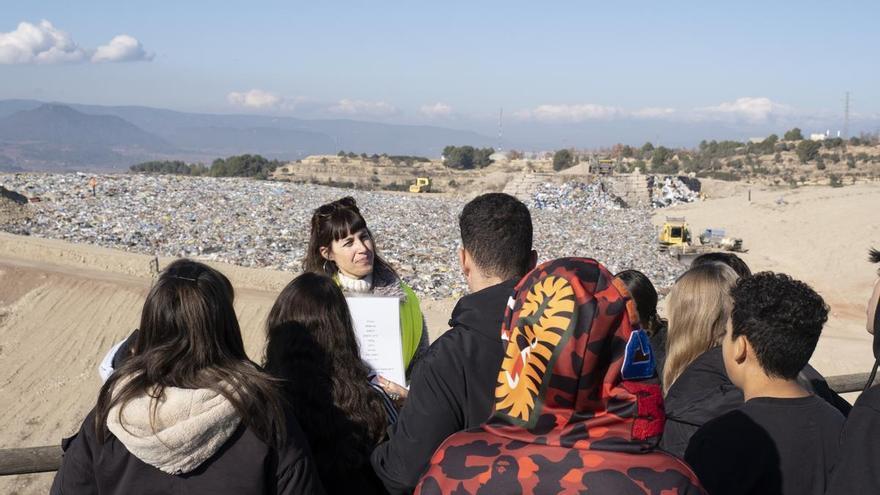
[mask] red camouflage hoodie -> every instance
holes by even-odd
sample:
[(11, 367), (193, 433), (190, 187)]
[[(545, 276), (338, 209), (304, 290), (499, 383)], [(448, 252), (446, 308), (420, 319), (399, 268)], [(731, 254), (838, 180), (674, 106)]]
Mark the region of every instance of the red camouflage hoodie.
[(494, 414), (483, 426), (451, 435), (437, 450), (415, 493), (423, 495), (448, 494), (653, 494), (704, 494), (697, 478), (684, 462), (656, 448), (665, 420), (661, 395), (647, 334), (639, 328), (635, 306), (624, 287), (601, 265), (592, 259), (566, 258), (544, 263), (522, 279), (515, 289), (515, 296), (510, 300), (501, 333), (508, 346), (497, 383)]

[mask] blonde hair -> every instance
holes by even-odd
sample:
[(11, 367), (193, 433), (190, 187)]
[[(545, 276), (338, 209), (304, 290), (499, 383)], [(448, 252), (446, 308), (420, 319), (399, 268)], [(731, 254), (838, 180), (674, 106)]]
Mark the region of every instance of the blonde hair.
[(666, 313), (668, 320), (668, 331), (666, 343), (666, 357), (662, 377), (664, 395), (668, 392), (672, 385), (690, 364), (704, 352), (720, 344), (725, 334), (726, 324), (731, 312), (732, 300), (728, 292), (736, 284), (737, 274), (733, 269), (723, 263), (708, 263), (690, 269), (679, 278), (672, 288), (667, 299)]

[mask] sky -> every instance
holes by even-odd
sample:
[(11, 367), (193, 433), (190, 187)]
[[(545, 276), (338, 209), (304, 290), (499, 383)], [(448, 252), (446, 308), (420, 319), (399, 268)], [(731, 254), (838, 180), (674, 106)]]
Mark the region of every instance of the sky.
[(548, 135), (574, 129), (614, 128), (626, 137), (657, 135), (671, 125), (744, 134), (786, 130), (784, 126), (799, 125), (809, 130), (842, 125), (845, 92), (850, 92), (851, 132), (874, 131), (880, 124), (880, 1), (795, 1), (718, 3), (702, 1), (558, 2), (483, 1), (261, 2), (156, 1), (146, 2), (4, 0), (0, 14), (0, 99), (20, 98), (104, 105), (139, 105), (206, 113), (250, 113), (311, 118), (340, 118), (473, 129), (494, 136), (502, 107), (505, 131), (514, 135)]

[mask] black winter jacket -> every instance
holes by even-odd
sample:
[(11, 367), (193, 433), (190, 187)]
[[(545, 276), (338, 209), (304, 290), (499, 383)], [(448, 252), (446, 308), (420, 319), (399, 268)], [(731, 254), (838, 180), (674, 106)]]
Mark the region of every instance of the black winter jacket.
[[(692, 435), (706, 422), (736, 409), (743, 405), (744, 399), (742, 392), (727, 377), (723, 362), (721, 346), (705, 352), (692, 362), (672, 385), (664, 399), (664, 405), (667, 417), (660, 445), (666, 451), (682, 458)], [(829, 388), (823, 377), (808, 364), (802, 371), (798, 378), (799, 383), (812, 393), (824, 399), (846, 416), (851, 408), (845, 400)]]
[(391, 494), (411, 493), (429, 464), (430, 458), (439, 445), (453, 433), (482, 424), (492, 414), (494, 393), (504, 351), (500, 332), (506, 306), (517, 280), (512, 279), (461, 298), (454, 309), (449, 323), (451, 328), (431, 345), (414, 373), (408, 397), (397, 422), (389, 431), (390, 439), (376, 448), (371, 457), (373, 468)]
[(834, 469), (826, 495), (833, 495), (863, 493), (880, 493), (880, 432), (880, 386), (873, 386), (859, 396), (844, 426), (839, 459)]
[(109, 433), (104, 444), (98, 443), (95, 433), (93, 410), (85, 419), (78, 434), (63, 441), (64, 456), (50, 493), (56, 495), (222, 494), (260, 494), (273, 495), (324, 494), (303, 433), (295, 422), (288, 422), (288, 445), (280, 450), (271, 449), (254, 435), (250, 429), (241, 424), (215, 454), (191, 472), (177, 475), (168, 474), (142, 461), (129, 452), (115, 436)]

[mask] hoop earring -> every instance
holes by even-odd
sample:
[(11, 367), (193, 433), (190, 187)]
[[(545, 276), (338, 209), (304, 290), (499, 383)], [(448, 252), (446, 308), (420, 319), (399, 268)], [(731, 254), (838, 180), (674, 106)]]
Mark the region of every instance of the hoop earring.
[(332, 273), (330, 269), (328, 267), (328, 260), (325, 260), (323, 264), (323, 268), (326, 274), (328, 274)]

